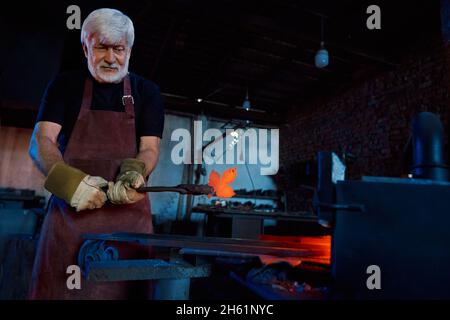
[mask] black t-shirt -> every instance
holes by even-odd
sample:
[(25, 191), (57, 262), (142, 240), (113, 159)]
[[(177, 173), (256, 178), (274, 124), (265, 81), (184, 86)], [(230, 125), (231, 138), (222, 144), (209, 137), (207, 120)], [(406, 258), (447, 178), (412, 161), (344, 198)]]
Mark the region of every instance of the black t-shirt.
[[(42, 121), (48, 121), (60, 124), (62, 128), (58, 138), (59, 148), (63, 154), (78, 116), (80, 110), (84, 88), (84, 82), (87, 76), (93, 80), (93, 92), (91, 110), (103, 110), (121, 112), (125, 111), (122, 101), (123, 91), (123, 82), (116, 84), (105, 84), (99, 83), (93, 79), (89, 72), (78, 72), (62, 73), (58, 75), (49, 83), (42, 99), (37, 119), (37, 122)], [(129, 75), (132, 95), (134, 99), (134, 103), (137, 146), (139, 146), (139, 138), (143, 136), (156, 136), (161, 138), (164, 125), (164, 111), (159, 88), (155, 83), (142, 77), (130, 72)]]

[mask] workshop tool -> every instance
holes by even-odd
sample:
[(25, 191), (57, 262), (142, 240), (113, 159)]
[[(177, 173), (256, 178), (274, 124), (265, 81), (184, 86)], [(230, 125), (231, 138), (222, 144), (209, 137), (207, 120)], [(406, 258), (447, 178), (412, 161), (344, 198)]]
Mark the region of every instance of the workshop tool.
[(210, 186), (206, 185), (185, 184), (181, 184), (173, 187), (158, 186), (142, 187), (136, 189), (136, 191), (140, 193), (153, 192), (177, 192), (181, 194), (198, 195), (205, 195), (212, 194), (213, 190)]
[[(213, 194), (213, 190), (210, 186), (206, 185), (185, 184), (181, 184), (176, 186), (148, 186), (137, 188), (136, 191), (140, 193), (155, 192), (176, 192), (181, 194), (198, 195), (206, 195)], [(109, 186), (107, 186), (100, 188), (106, 193)]]

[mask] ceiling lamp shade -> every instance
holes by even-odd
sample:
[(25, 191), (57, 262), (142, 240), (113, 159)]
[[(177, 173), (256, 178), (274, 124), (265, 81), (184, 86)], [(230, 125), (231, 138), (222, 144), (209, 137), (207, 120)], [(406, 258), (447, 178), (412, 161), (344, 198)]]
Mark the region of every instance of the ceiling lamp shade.
[(248, 88), (247, 91), (245, 99), (242, 105), (243, 108), (247, 111), (249, 111), (251, 107), (251, 105), (248, 95)]
[(324, 43), (324, 17), (325, 16), (321, 15), (321, 37), (320, 48), (317, 52), (315, 56), (315, 66), (318, 68), (322, 68), (326, 67), (329, 63), (329, 56), (328, 52), (325, 48)]
[(318, 68), (323, 68), (327, 66), (329, 62), (329, 56), (328, 52), (325, 48), (324, 46), (324, 42), (322, 40), (320, 48), (317, 52), (315, 56), (315, 66)]

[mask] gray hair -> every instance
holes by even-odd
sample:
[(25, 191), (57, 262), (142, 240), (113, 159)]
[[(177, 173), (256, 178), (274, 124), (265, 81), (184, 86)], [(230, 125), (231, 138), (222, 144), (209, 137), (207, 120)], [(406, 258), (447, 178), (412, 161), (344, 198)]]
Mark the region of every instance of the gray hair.
[(87, 37), (91, 34), (98, 34), (102, 42), (116, 43), (125, 37), (128, 47), (131, 48), (134, 42), (134, 29), (132, 21), (129, 17), (118, 10), (106, 8), (101, 8), (90, 13), (84, 21), (81, 30), (81, 42), (86, 44)]

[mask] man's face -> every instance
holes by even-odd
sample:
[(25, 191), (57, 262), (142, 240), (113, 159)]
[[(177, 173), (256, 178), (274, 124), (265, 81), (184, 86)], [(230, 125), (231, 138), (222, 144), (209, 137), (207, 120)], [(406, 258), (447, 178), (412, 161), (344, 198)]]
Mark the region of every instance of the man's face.
[(88, 61), (88, 68), (94, 78), (101, 83), (118, 83), (128, 74), (128, 64), (131, 52), (131, 48), (128, 48), (125, 38), (117, 43), (107, 43), (101, 40), (101, 38), (95, 34), (89, 36), (87, 39), (87, 43), (83, 44), (84, 53)]

